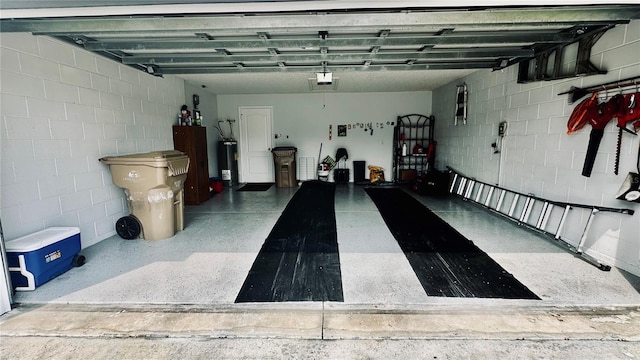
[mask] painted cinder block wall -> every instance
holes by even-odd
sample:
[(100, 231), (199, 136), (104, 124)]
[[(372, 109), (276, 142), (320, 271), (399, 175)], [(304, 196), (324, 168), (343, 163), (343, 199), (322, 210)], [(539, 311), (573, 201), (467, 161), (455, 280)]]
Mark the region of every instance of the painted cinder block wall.
[(86, 247), (115, 234), (114, 223), (120, 217), (128, 213), (122, 190), (112, 184), (109, 168), (97, 161), (102, 156), (173, 149), (171, 127), (185, 98), (184, 81), (176, 77), (158, 78), (53, 39), (28, 34), (4, 33), (0, 35), (1, 50), (0, 75), (1, 82), (0, 179), (0, 211), (5, 239), (11, 239), (52, 226), (79, 226), (82, 234), (82, 246)]
[[(531, 193), (544, 198), (561, 201), (620, 208), (628, 208), (637, 211), (634, 216), (606, 213), (597, 214), (586, 243), (587, 253), (640, 276), (640, 205), (615, 199), (615, 195), (628, 172), (634, 171), (640, 136), (636, 137), (627, 134), (623, 137), (619, 176), (613, 174), (617, 134), (615, 120), (607, 125), (591, 177), (583, 177), (581, 173), (589, 137), (590, 125), (571, 135), (566, 134), (568, 117), (579, 102), (569, 105), (567, 95), (557, 95), (573, 86), (585, 87), (640, 75), (640, 21), (636, 20), (627, 25), (619, 26), (606, 32), (592, 49), (592, 63), (601, 69), (608, 70), (607, 74), (565, 80), (543, 81), (524, 84), (517, 84), (517, 65), (501, 71), (480, 71), (433, 91), (434, 114), (437, 120), (435, 132), (438, 142), (437, 167), (441, 169), (448, 165), (468, 176), (524, 193)], [(469, 116), (467, 125), (454, 125), (456, 84), (467, 83), (469, 92)], [(490, 145), (498, 139), (498, 123), (507, 120), (508, 126), (501, 153), (495, 155)], [(579, 240), (587, 217), (575, 222), (567, 232), (568, 240)]]
[[(289, 135), (288, 143), (274, 140), (274, 145), (299, 145), (299, 155), (317, 158), (320, 142), (324, 142), (323, 155), (334, 155), (337, 147), (344, 146), (350, 150), (349, 168), (352, 160), (362, 160), (385, 167), (390, 178), (392, 126), (386, 126), (399, 115), (414, 112), (427, 114), (431, 113), (431, 92), (390, 93), (327, 94), (216, 96), (193, 84), (189, 84), (176, 77), (158, 78), (54, 39), (27, 34), (1, 33), (0, 38), (1, 45), (0, 154), (0, 215), (6, 239), (12, 239), (52, 226), (80, 226), (82, 234), (82, 246), (86, 247), (114, 235), (114, 222), (128, 212), (123, 190), (112, 184), (109, 167), (98, 162), (99, 157), (169, 149), (173, 148), (171, 128), (183, 103), (192, 108), (192, 94), (198, 92), (206, 125), (215, 124), (217, 119), (237, 118), (239, 105), (269, 105), (274, 107), (274, 132)], [(375, 128), (373, 136), (361, 130), (352, 130), (346, 138), (336, 137), (337, 125), (358, 122), (385, 123), (384, 128)], [(217, 176), (215, 145), (219, 138), (213, 127), (207, 126), (210, 176)], [(334, 124), (334, 137), (328, 141), (328, 124)]]

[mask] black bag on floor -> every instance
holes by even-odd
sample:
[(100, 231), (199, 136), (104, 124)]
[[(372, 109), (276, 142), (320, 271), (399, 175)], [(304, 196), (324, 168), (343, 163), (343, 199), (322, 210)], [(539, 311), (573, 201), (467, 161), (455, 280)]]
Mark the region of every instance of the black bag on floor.
[(426, 172), (417, 177), (416, 181), (413, 187), (414, 191), (421, 195), (428, 195), (443, 196), (448, 194), (448, 188), (450, 180), (450, 172), (443, 172), (436, 170)]

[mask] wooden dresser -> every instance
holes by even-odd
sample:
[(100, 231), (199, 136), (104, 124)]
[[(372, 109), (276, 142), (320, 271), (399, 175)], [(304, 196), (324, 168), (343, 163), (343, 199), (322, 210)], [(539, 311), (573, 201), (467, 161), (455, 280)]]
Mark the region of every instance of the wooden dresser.
[(184, 186), (184, 199), (186, 205), (197, 205), (209, 199), (210, 198), (207, 148), (206, 127), (200, 126), (181, 126), (173, 125), (173, 135), (174, 149), (186, 153), (190, 159), (190, 163), (187, 177)]

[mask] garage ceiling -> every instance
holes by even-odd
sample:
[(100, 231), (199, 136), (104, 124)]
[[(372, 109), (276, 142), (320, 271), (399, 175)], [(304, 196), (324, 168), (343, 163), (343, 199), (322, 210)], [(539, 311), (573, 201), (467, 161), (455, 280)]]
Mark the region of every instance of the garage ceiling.
[[(388, 4), (374, 8), (322, 1), (294, 2), (289, 1), (253, 2), (251, 7), (238, 1), (192, 1), (188, 8), (176, 1), (171, 5), (147, 6), (148, 1), (128, 2), (129, 6), (120, 6), (122, 1), (4, 1), (1, 28), (3, 32), (26, 32), (53, 37), (157, 76), (175, 75), (218, 94), (281, 93), (300, 93), (318, 91), (358, 92), (431, 90), (480, 69), (500, 70), (587, 38), (592, 38), (615, 26), (640, 17), (640, 5), (555, 6), (537, 7), (393, 7)], [(318, 86), (315, 77), (318, 72), (332, 72), (334, 79), (331, 85)], [(299, 10), (305, 6), (314, 10)], [(211, 7), (223, 3), (225, 7)]]

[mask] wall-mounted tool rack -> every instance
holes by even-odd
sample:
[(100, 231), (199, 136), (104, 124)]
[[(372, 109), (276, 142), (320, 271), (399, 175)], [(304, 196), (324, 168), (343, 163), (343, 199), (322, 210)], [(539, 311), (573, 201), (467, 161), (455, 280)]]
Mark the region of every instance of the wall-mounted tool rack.
[[(537, 197), (531, 194), (525, 194), (476, 180), (466, 176), (447, 166), (453, 175), (449, 190), (450, 193), (460, 196), (465, 200), (481, 206), (489, 211), (507, 218), (529, 229), (554, 239), (561, 247), (602, 270), (609, 271), (611, 267), (584, 252), (584, 245), (590, 228), (596, 215), (600, 212), (611, 212), (630, 215), (634, 215), (634, 210), (604, 207), (555, 201)], [(570, 216), (579, 219), (583, 216), (585, 211), (589, 213), (585, 227), (579, 242), (574, 246), (574, 242), (563, 237), (563, 232)]]
[(570, 105), (588, 95), (597, 92), (606, 92), (612, 89), (611, 93), (633, 91), (637, 91), (640, 86), (640, 75), (637, 76), (631, 77), (615, 81), (608, 82), (583, 88), (575, 87), (571, 86), (570, 90), (559, 93), (557, 95), (569, 94), (568, 102)]
[[(640, 119), (636, 116), (627, 116), (633, 113), (637, 114), (640, 89), (640, 75), (628, 78), (604, 83), (583, 88), (576, 87), (572, 87), (567, 91), (559, 93), (558, 95), (568, 94), (568, 103), (571, 104), (590, 94), (595, 94), (598, 101), (601, 100), (600, 105), (609, 100), (611, 96), (621, 95), (625, 94), (622, 106), (624, 115), (621, 117), (619, 113), (614, 116), (618, 123), (617, 145), (614, 166), (614, 174), (618, 176), (621, 151), (621, 147), (623, 132), (636, 136), (640, 128)], [(633, 130), (626, 128), (629, 123), (633, 124)], [(577, 106), (574, 110), (579, 108), (582, 104)], [(594, 154), (591, 159), (595, 158)]]

